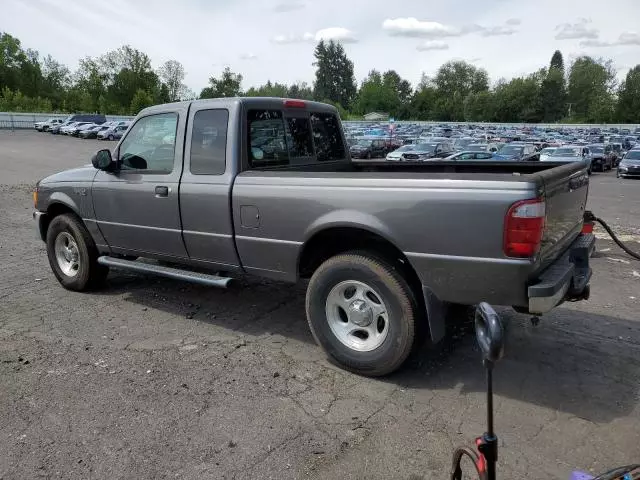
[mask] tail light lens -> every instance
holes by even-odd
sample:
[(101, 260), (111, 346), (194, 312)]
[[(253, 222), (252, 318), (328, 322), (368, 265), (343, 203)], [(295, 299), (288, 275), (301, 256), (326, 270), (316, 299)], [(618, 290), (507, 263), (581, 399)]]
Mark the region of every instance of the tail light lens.
[(517, 202), (510, 207), (505, 218), (504, 235), (504, 242), (503, 249), (506, 256), (517, 258), (526, 258), (533, 257), (539, 252), (544, 231), (546, 214), (546, 206), (544, 200), (540, 199), (532, 199)]
[(36, 208), (37, 210), (38, 196), (38, 187), (36, 186), (33, 192), (33, 196), (34, 208)]
[(594, 223), (592, 222), (584, 222), (583, 225), (581, 233), (586, 234), (588, 234), (593, 233), (594, 225)]

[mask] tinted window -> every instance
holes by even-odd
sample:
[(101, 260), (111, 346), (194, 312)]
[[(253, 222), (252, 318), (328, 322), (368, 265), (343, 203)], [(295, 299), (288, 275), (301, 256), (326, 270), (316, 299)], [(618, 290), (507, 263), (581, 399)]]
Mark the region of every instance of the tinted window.
[(318, 161), (327, 161), (343, 159), (346, 157), (345, 150), (340, 129), (339, 123), (335, 115), (327, 113), (312, 113), (310, 117), (317, 158)]
[(200, 110), (194, 115), (192, 135), (191, 139), (190, 170), (192, 174), (199, 175), (219, 175), (225, 172), (226, 154), (226, 146), (228, 115), (227, 109), (216, 109), (214, 110)]
[(248, 123), (248, 153), (249, 163), (251, 167), (259, 167), (285, 165), (289, 165), (289, 156), (286, 143), (284, 122), (282, 112), (277, 110), (249, 110), (247, 117)]
[(306, 157), (313, 156), (313, 141), (311, 135), (311, 129), (308, 117), (286, 117), (287, 128), (288, 126), (286, 138), (290, 157)]
[(119, 159), (122, 170), (146, 170), (150, 173), (169, 173), (173, 170), (175, 151), (176, 132), (178, 116), (173, 113), (165, 113), (141, 118), (134, 124), (122, 143), (119, 152)]

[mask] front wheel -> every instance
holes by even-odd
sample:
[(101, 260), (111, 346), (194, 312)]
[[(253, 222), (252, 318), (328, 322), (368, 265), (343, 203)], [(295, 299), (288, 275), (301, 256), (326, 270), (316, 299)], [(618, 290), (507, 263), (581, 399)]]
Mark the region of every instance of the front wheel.
[(402, 275), (389, 262), (366, 252), (353, 252), (335, 256), (324, 262), (314, 273), (307, 288), (306, 301), (307, 319), (315, 339), (332, 361), (355, 373), (370, 376), (380, 376), (388, 374), (400, 367), (412, 350), (419, 311), (418, 303), (412, 290)]
[(84, 291), (96, 286), (104, 280), (108, 272), (107, 268), (97, 263), (98, 252), (94, 242), (83, 223), (75, 216), (71, 214), (64, 214), (55, 217), (51, 222), (47, 231), (46, 244), (49, 263), (55, 276), (64, 288), (75, 291)]

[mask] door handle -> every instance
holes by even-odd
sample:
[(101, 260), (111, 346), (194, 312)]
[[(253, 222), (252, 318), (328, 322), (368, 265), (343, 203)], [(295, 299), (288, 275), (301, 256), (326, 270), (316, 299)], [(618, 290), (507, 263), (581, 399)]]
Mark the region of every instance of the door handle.
[(156, 186), (155, 189), (155, 196), (158, 197), (168, 197), (169, 189), (167, 186)]

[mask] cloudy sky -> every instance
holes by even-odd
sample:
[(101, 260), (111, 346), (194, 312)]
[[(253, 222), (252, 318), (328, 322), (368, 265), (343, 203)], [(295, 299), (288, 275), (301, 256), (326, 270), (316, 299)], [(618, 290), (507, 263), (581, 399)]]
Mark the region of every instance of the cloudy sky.
[(526, 74), (546, 65), (555, 49), (563, 51), (566, 63), (577, 55), (586, 54), (613, 59), (621, 77), (640, 60), (640, 0), (250, 0), (104, 0), (98, 1), (44, 0), (2, 0), (2, 21), (0, 29), (19, 37), (25, 46), (50, 54), (73, 69), (83, 56), (96, 56), (127, 43), (147, 53), (156, 67), (168, 59), (177, 59), (185, 65), (187, 85), (199, 93), (210, 75), (218, 75), (226, 65), (244, 76), (243, 89), (269, 80), (289, 83), (313, 80), (313, 47), (320, 38), (341, 40), (353, 62), (359, 83), (373, 67), (379, 70), (394, 69), (415, 84), (424, 72), (431, 75), (446, 60), (462, 59), (487, 69), (492, 79)]

